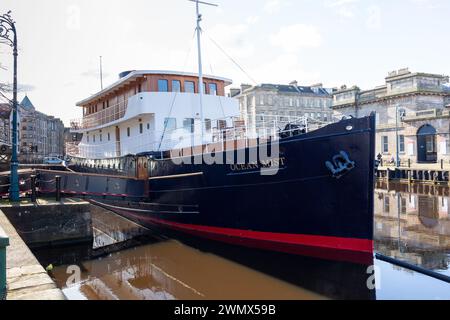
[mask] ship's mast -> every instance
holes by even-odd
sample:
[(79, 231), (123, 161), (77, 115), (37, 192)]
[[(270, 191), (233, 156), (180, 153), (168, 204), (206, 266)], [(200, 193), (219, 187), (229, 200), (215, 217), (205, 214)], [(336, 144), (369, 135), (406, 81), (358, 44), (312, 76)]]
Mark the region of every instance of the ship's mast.
[(203, 74), (202, 65), (201, 42), (201, 28), (200, 24), (202, 20), (202, 15), (200, 14), (200, 10), (199, 5), (202, 4), (213, 6), (218, 6), (217, 4), (209, 3), (197, 0), (188, 0), (196, 3), (197, 25), (196, 29), (197, 35), (198, 57), (198, 77), (199, 79), (198, 88), (200, 104), (200, 108), (201, 130), (201, 143), (203, 146), (204, 140), (204, 123), (203, 102)]

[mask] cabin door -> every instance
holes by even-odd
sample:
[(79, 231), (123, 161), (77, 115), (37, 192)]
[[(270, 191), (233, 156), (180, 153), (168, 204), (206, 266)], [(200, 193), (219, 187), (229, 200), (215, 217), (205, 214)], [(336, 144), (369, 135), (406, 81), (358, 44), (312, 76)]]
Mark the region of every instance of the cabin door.
[(137, 175), (136, 173), (137, 179), (147, 180), (149, 178), (148, 167), (148, 161), (147, 157), (138, 157), (136, 171), (137, 169)]

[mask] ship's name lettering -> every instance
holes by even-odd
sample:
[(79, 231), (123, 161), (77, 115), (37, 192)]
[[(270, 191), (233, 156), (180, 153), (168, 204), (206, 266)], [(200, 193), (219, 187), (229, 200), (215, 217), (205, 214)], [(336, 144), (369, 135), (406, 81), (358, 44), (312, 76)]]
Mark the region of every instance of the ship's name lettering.
[(248, 163), (244, 164), (234, 164), (230, 165), (231, 170), (234, 171), (242, 171), (255, 169), (268, 168), (284, 166), (286, 161), (285, 162), (285, 158), (278, 158), (276, 159), (271, 159), (263, 160), (259, 162)]

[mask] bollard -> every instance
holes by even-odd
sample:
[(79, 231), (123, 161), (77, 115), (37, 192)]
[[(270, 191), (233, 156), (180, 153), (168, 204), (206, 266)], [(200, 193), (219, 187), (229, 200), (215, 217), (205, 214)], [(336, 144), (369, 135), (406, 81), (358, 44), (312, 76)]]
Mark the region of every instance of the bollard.
[(56, 201), (61, 201), (61, 176), (55, 176), (56, 192)]
[(36, 203), (37, 196), (36, 193), (36, 175), (32, 175), (30, 176), (31, 182), (31, 201), (34, 203)]
[(6, 274), (6, 248), (9, 244), (9, 239), (8, 237), (1, 227), (0, 228), (0, 300), (5, 300), (6, 298), (7, 289)]

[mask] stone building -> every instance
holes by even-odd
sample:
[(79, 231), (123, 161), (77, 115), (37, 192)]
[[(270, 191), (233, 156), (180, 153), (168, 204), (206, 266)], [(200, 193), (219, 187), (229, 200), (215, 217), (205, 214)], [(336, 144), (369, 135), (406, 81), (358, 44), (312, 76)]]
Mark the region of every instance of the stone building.
[(10, 113), (11, 109), (9, 104), (5, 103), (1, 103), (3, 104), (0, 104), (0, 145), (7, 144), (5, 145), (9, 145), (11, 144), (10, 135)]
[(29, 98), (26, 95), (20, 104), (19, 117), (19, 161), (23, 163), (42, 163), (44, 157), (51, 156), (62, 156), (64, 153), (64, 123), (59, 119), (42, 113), (36, 110)]
[(256, 86), (252, 86), (243, 84), (240, 89), (230, 89), (230, 96), (239, 99), (241, 116), (248, 121), (247, 125), (250, 129), (256, 127), (263, 121), (270, 121), (274, 119), (279, 122), (281, 127), (291, 119), (305, 116), (320, 122), (330, 122), (332, 119), (332, 89), (323, 88), (322, 84), (310, 86), (299, 86), (295, 80), (288, 85), (276, 84), (261, 84)]
[(345, 116), (364, 117), (375, 111), (377, 125), (376, 154), (381, 154), (384, 161), (394, 164), (397, 157), (397, 149), (401, 163), (405, 163), (409, 160), (413, 163), (436, 163), (443, 159), (447, 164), (450, 160), (450, 87), (448, 86), (449, 78), (443, 75), (423, 73), (413, 73), (406, 69), (402, 69), (388, 74), (383, 85), (370, 90), (362, 90), (355, 86), (350, 88), (343, 87), (339, 90), (333, 93), (333, 110), (335, 118), (341, 118)]
[(71, 132), (71, 128), (64, 128), (64, 142), (65, 146), (64, 155), (65, 156), (71, 153), (72, 150), (68, 150), (74, 146), (76, 146), (81, 142), (83, 135), (82, 133), (77, 133)]

